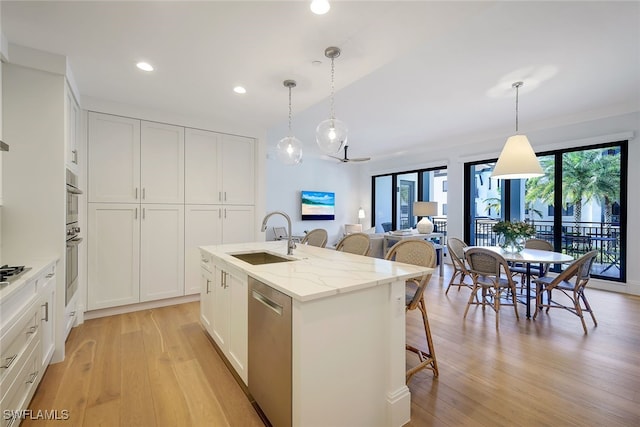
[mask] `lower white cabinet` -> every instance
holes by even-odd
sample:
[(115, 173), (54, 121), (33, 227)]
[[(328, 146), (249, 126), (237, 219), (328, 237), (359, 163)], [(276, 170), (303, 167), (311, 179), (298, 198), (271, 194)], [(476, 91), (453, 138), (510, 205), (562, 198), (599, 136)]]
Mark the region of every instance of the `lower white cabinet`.
[(199, 266), (201, 261), (199, 246), (233, 243), (240, 243), (251, 242), (255, 240), (254, 220), (254, 206), (214, 205), (185, 205), (185, 294), (195, 294), (201, 291)]
[(0, 409), (0, 427), (15, 426), (19, 425), (19, 419), (13, 419), (13, 415), (26, 409), (50, 361), (55, 349), (55, 302), (56, 286), (55, 261), (33, 266), (30, 276), (20, 283), (13, 283), (15, 292), (0, 299)]
[(184, 294), (184, 205), (145, 204), (90, 203), (88, 213), (89, 234), (88, 269), (88, 306), (90, 310), (117, 306), (178, 296)]
[(248, 281), (247, 275), (239, 271), (230, 271), (214, 264), (211, 257), (203, 252), (201, 260), (202, 264), (201, 271), (201, 321), (208, 332), (245, 384), (248, 384), (248, 373), (247, 369), (248, 353)]

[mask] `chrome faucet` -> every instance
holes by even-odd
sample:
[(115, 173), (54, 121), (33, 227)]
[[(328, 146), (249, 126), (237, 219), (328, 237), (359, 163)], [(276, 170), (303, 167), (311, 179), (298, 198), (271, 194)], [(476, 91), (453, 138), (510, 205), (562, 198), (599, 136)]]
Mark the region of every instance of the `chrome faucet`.
[(261, 231), (266, 231), (268, 218), (269, 219), (272, 215), (277, 214), (281, 215), (287, 220), (288, 228), (287, 255), (293, 255), (293, 251), (296, 247), (295, 243), (292, 239), (292, 225), (290, 217), (285, 213), (281, 211), (274, 211), (267, 214), (264, 218), (262, 224)]

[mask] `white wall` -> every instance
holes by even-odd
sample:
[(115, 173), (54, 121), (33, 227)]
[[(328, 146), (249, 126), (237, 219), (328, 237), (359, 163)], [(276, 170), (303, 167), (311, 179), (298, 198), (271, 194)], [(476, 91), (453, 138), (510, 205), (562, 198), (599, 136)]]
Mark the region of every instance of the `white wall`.
[[(329, 232), (328, 246), (336, 243), (343, 233), (345, 223), (353, 224), (358, 222), (358, 209), (362, 206), (365, 210), (366, 219), (362, 220), (363, 228), (368, 228), (370, 223), (370, 202), (366, 202), (369, 198), (369, 185), (361, 191), (359, 183), (360, 170), (361, 166), (355, 163), (342, 163), (332, 160), (304, 155), (303, 148), (303, 162), (295, 166), (281, 164), (272, 150), (266, 160), (266, 211), (283, 211), (291, 217), (293, 234), (298, 235), (315, 228), (324, 228)], [(336, 210), (335, 221), (301, 221), (301, 201), (300, 190), (321, 191), (335, 192)], [(286, 225), (285, 219), (275, 216), (268, 221), (267, 239), (271, 239), (271, 227), (276, 226)]]
[[(545, 127), (539, 125), (538, 129), (526, 132), (533, 147), (536, 152), (629, 139), (629, 158), (627, 208), (628, 243), (627, 252), (627, 283), (622, 285), (616, 283), (593, 281), (596, 286), (640, 295), (640, 264), (634, 261), (640, 258), (640, 223), (632, 219), (640, 209), (640, 168), (636, 167), (640, 162), (640, 112), (635, 112), (588, 120), (570, 124)], [(370, 207), (370, 181), (372, 175), (431, 167), (446, 166), (448, 170), (448, 236), (463, 236), (464, 224), (463, 209), (464, 163), (470, 161), (497, 158), (507, 135), (479, 139), (458, 137), (443, 141), (430, 141), (421, 148), (408, 155), (386, 158), (382, 160), (366, 163), (359, 178), (361, 191), (358, 198), (366, 198), (365, 205)]]

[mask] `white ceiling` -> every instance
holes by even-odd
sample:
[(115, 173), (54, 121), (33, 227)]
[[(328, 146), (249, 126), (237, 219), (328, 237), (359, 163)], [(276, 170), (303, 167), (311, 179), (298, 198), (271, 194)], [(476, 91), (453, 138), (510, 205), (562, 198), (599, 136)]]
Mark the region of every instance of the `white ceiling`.
[[(510, 84), (521, 79), (526, 83), (520, 90), (520, 129), (593, 115), (640, 110), (640, 2), (600, 1), (500, 1), (332, 1), (330, 13), (318, 17), (309, 11), (309, 1), (145, 1), (141, 2), (91, 1), (2, 1), (2, 31), (11, 43), (68, 56), (80, 95), (232, 123), (248, 123), (268, 129), (274, 143), (287, 132), (288, 92), (281, 82), (292, 77), (299, 85), (293, 90), (294, 134), (304, 142), (306, 153), (315, 152), (314, 127), (329, 115), (330, 61), (323, 56), (326, 46), (339, 46), (343, 54), (335, 61), (335, 116), (348, 124), (351, 157), (388, 155), (414, 147), (437, 143), (453, 135), (511, 133), (514, 127), (515, 92)], [(157, 71), (147, 74), (135, 68), (136, 61), (146, 60), (154, 65)], [(231, 91), (239, 83), (247, 88), (247, 94), (240, 96)]]

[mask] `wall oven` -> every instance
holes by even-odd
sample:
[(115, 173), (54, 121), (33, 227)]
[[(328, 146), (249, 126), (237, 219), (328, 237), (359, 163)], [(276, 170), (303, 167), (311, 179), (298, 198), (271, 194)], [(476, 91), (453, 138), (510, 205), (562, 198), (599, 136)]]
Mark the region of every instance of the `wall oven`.
[(80, 228), (78, 225), (78, 213), (79, 197), (82, 193), (77, 184), (77, 176), (67, 169), (66, 173), (67, 193), (66, 216), (66, 264), (65, 275), (66, 279), (65, 288), (65, 306), (69, 303), (73, 297), (78, 287), (78, 245), (84, 240), (80, 236)]

